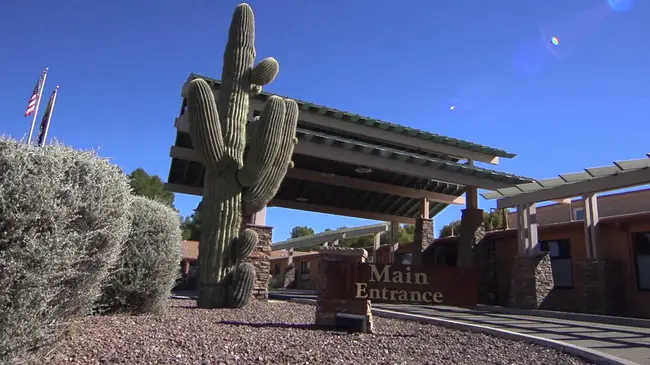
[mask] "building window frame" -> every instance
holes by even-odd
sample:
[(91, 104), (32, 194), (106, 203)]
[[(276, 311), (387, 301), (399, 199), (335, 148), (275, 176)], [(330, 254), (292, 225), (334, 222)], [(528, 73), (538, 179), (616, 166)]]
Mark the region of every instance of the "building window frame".
[[(637, 291), (646, 292), (650, 291), (650, 231), (641, 231), (637, 232), (632, 232), (631, 235), (633, 259)], [(639, 243), (640, 239), (644, 240), (646, 242)], [(640, 248), (641, 243), (644, 247)], [(647, 275), (642, 276), (643, 272)], [(644, 279), (645, 276), (649, 279)]]
[[(573, 266), (573, 262), (571, 252), (571, 241), (567, 238), (557, 239), (539, 241), (540, 252), (549, 252), (553, 274), (554, 282), (554, 288), (559, 289), (574, 289)], [(555, 247), (551, 245), (555, 243)], [(564, 278), (559, 280), (556, 278)]]
[(300, 280), (303, 281), (307, 281), (309, 280), (310, 268), (309, 266), (310, 262), (308, 261), (301, 261), (300, 264)]
[(281, 273), (281, 264), (279, 263), (274, 263), (274, 274), (276, 275), (280, 275)]
[(585, 212), (583, 207), (573, 208), (573, 217), (575, 221), (583, 221), (585, 217)]

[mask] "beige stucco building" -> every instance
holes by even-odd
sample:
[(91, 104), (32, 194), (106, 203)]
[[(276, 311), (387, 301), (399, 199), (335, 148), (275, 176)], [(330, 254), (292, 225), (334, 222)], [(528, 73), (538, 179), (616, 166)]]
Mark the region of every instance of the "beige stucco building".
[[(605, 193), (601, 194), (597, 197), (599, 214), (601, 218), (611, 217), (650, 212), (650, 188), (645, 189), (607, 194)], [(555, 203), (544, 206), (538, 206), (536, 210), (537, 222), (540, 226), (551, 224), (575, 221), (580, 221), (584, 219), (584, 205), (582, 199), (575, 199), (568, 203)], [(517, 228), (517, 212), (510, 212), (508, 215), (508, 223), (510, 228)]]

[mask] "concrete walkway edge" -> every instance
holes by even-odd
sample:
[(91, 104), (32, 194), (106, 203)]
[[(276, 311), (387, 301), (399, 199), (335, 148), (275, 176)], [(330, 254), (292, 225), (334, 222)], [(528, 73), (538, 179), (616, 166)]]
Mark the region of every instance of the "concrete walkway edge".
[[(449, 328), (482, 333), (511, 340), (522, 341), (554, 349), (574, 356), (579, 357), (598, 365), (639, 365), (638, 363), (607, 354), (582, 347), (573, 345), (559, 341), (531, 335), (529, 335), (483, 325), (474, 324), (427, 316), (406, 313), (402, 313), (383, 309), (372, 309), (373, 313), (378, 316), (396, 319), (411, 320), (437, 325)], [(291, 299), (290, 302), (313, 305), (317, 304), (315, 299)]]
[(560, 319), (587, 322), (636, 327), (650, 328), (650, 320), (641, 318), (623, 317), (616, 317), (612, 316), (591, 314), (571, 312), (565, 312), (545, 310), (534, 310), (511, 308), (483, 305), (479, 305), (475, 308), (480, 311), (484, 311), (496, 313), (531, 316)]

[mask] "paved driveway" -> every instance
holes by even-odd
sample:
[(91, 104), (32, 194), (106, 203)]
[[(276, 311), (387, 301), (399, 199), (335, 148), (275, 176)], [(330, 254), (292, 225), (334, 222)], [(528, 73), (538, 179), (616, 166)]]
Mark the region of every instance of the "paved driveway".
[[(530, 335), (548, 338), (603, 352), (645, 365), (650, 365), (650, 328), (607, 324), (575, 320), (543, 317), (531, 315), (499, 313), (486, 310), (473, 310), (450, 307), (414, 305), (378, 304), (373, 304), (374, 308), (441, 318), (493, 327)], [(315, 292), (283, 290), (270, 292), (270, 298), (287, 300), (292, 298), (315, 299)]]

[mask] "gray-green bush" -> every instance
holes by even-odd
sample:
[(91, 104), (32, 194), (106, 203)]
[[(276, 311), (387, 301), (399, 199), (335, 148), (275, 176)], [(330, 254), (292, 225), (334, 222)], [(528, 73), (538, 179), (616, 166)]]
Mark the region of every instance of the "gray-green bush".
[(0, 363), (9, 363), (31, 354), (36, 350), (55, 341), (63, 334), (72, 318), (88, 313), (101, 293), (100, 285), (106, 277), (130, 231), (129, 207), (132, 201), (128, 179), (119, 168), (91, 151), (78, 151), (59, 143), (37, 148), (0, 136)]
[(131, 207), (133, 220), (132, 229), (128, 239), (123, 248), (116, 265), (109, 277), (104, 288), (104, 293), (100, 301), (99, 305), (109, 312), (121, 311), (135, 313), (149, 313), (158, 314), (164, 311), (169, 295), (176, 281), (179, 277), (179, 264), (182, 256), (181, 247), (181, 240), (180, 217), (176, 211), (161, 203), (142, 197), (135, 197)]

